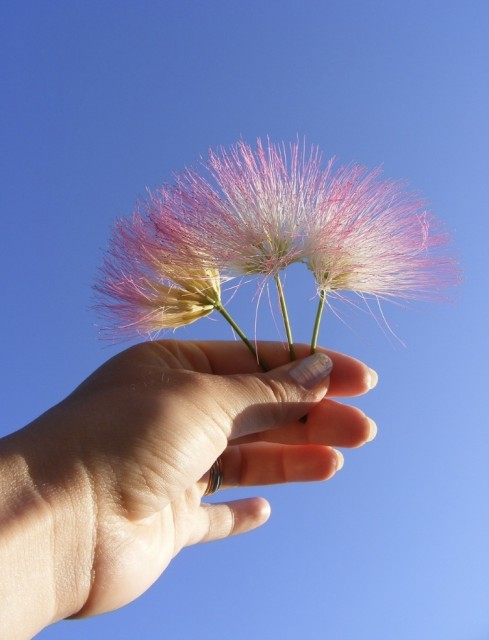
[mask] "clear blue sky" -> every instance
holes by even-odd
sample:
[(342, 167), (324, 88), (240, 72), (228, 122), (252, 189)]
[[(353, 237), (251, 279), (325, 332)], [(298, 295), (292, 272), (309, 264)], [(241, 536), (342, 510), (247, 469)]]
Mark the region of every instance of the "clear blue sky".
[[(407, 179), (412, 188), (421, 191), (452, 232), (465, 277), (452, 305), (386, 306), (388, 321), (406, 346), (388, 338), (364, 312), (337, 307), (346, 324), (329, 313), (324, 323), (320, 343), (362, 358), (380, 372), (379, 388), (357, 403), (379, 423), (378, 439), (360, 451), (346, 451), (346, 466), (330, 483), (261, 489), (272, 504), (272, 519), (263, 529), (243, 537), (186, 550), (147, 594), (124, 610), (87, 621), (62, 623), (41, 633), (42, 640), (190, 638), (384, 640), (483, 640), (489, 638), (489, 313), (487, 283), (489, 175), (489, 4), (484, 0), (341, 0), (63, 1), (3, 0), (0, 5), (0, 123), (2, 350), (0, 373), (0, 433), (18, 429), (72, 390), (89, 372), (121, 348), (99, 342), (90, 305), (91, 284), (115, 217), (129, 214), (137, 197), (213, 147), (269, 134), (273, 140), (290, 140), (301, 134), (341, 161), (384, 166), (386, 176)], [(287, 286), (297, 341), (308, 341), (314, 307), (302, 299), (302, 273), (292, 274)], [(205, 320), (179, 333), (181, 338), (232, 337), (225, 325)], [(280, 339), (272, 322), (259, 323), (259, 337)], [(236, 311), (252, 330), (249, 307)]]

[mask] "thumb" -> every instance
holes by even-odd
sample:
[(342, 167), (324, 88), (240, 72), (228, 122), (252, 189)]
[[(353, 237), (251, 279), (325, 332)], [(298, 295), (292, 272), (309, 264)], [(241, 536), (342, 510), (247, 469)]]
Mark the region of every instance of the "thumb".
[(321, 400), (326, 394), (329, 384), (329, 376), (333, 367), (333, 361), (324, 353), (316, 353), (303, 359), (289, 363), (265, 373), (247, 374), (231, 376), (229, 392), (223, 400), (228, 406), (229, 415), (234, 417), (229, 439), (236, 438), (260, 431), (269, 430), (300, 419), (309, 412), (313, 405)]

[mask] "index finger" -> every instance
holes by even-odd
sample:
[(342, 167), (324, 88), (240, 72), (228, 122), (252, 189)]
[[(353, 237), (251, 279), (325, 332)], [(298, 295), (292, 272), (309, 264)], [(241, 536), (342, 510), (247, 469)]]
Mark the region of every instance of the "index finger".
[[(227, 375), (263, 372), (257, 360), (243, 343), (235, 341), (206, 341), (176, 342), (180, 358), (184, 355), (195, 370), (220, 375)], [(344, 354), (321, 348), (316, 349), (327, 354), (333, 361), (333, 369), (331, 374), (328, 395), (340, 397), (362, 395), (371, 389), (377, 381), (377, 374), (365, 364), (357, 359)], [(290, 354), (284, 343), (261, 341), (256, 343), (256, 348), (260, 357), (271, 368), (282, 366), (290, 361)], [(310, 352), (310, 346), (305, 344), (296, 344), (295, 348), (298, 359), (308, 356)], [(171, 349), (170, 341), (162, 341)]]

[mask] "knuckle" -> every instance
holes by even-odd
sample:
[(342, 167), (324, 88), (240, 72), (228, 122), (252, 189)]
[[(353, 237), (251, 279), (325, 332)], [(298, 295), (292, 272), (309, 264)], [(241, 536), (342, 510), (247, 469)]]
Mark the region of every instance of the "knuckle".
[(274, 380), (272, 379), (267, 381), (267, 383), (262, 383), (266, 389), (267, 394), (270, 398), (270, 399), (276, 403), (281, 404), (288, 402), (290, 399), (290, 395), (287, 390), (284, 384), (280, 381)]

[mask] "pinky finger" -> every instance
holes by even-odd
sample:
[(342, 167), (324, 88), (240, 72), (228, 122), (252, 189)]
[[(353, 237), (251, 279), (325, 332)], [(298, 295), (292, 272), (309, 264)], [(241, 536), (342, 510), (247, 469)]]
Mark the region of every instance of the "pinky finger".
[(248, 532), (264, 524), (270, 516), (270, 504), (262, 498), (248, 498), (245, 499), (216, 504), (202, 503), (196, 518), (196, 524), (188, 543), (193, 544), (212, 541)]

